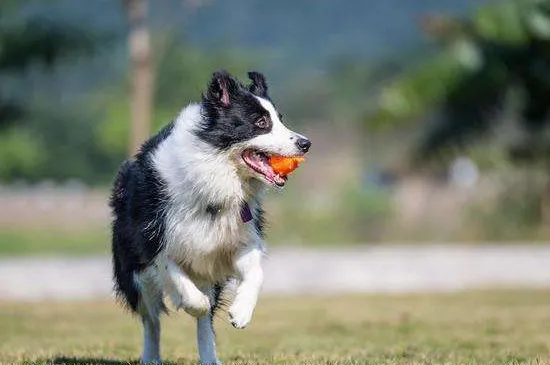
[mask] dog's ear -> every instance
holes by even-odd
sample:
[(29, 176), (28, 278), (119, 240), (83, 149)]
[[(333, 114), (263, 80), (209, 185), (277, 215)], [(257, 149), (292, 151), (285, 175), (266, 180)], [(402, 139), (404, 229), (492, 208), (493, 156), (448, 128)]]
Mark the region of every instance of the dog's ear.
[(212, 78), (208, 88), (207, 98), (225, 107), (229, 107), (231, 104), (231, 96), (238, 92), (239, 88), (239, 84), (229, 73), (224, 70), (216, 72), (212, 75)]
[(248, 72), (248, 76), (252, 81), (252, 82), (249, 86), (249, 91), (258, 96), (266, 98), (268, 97), (268, 88), (266, 80), (263, 74), (262, 74), (258, 72)]

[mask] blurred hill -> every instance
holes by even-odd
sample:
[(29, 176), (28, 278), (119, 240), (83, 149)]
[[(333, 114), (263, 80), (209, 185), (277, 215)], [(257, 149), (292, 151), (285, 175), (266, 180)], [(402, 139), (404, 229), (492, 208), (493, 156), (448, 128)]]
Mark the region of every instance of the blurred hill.
[[(254, 0), (232, 1), (206, 1), (159, 0), (151, 4), (150, 15), (153, 32), (173, 32), (178, 34), (192, 46), (208, 51), (223, 49), (247, 50), (264, 61), (262, 66), (278, 77), (301, 74), (304, 70), (321, 68), (334, 58), (357, 57), (373, 62), (378, 58), (390, 57), (408, 50), (418, 49), (424, 43), (419, 33), (416, 22), (419, 16), (428, 12), (441, 12), (463, 15), (489, 0), (419, 0), (415, 1), (389, 0), (364, 1), (350, 0), (343, 2), (337, 0), (315, 1), (300, 1), (284, 0), (273, 2)], [(111, 32), (117, 39), (115, 51), (103, 56), (102, 72), (80, 75), (84, 79), (93, 79), (97, 81), (96, 74), (103, 74), (107, 79), (113, 75), (109, 72), (119, 73), (124, 72), (126, 22), (120, 1), (98, 0), (84, 4), (74, 1), (64, 0), (56, 2), (29, 6), (28, 12), (41, 12), (55, 18), (69, 18), (89, 25), (94, 28)]]
[[(259, 69), (267, 74), (278, 103), (293, 119), (293, 124), (321, 123), (333, 120), (339, 124), (347, 120), (359, 125), (356, 117), (363, 111), (366, 97), (376, 86), (376, 77), (393, 72), (397, 65), (412, 61), (410, 55), (423, 56), (429, 46), (416, 28), (417, 21), (424, 13), (443, 11), (458, 15), (466, 13), (481, 1), (427, 0), (410, 2), (391, 0), (338, 2), (334, 0), (318, 2), (211, 1), (164, 0), (150, 3), (150, 18), (157, 78), (155, 96), (154, 130), (166, 124), (183, 105), (198, 98), (208, 77), (215, 69), (224, 68), (241, 75), (248, 69)], [(90, 38), (100, 34), (105, 43), (90, 55), (65, 59), (46, 69), (41, 64), (30, 65), (23, 75), (2, 77), (3, 90), (9, 99), (28, 105), (29, 112), (21, 123), (4, 134), (6, 155), (23, 156), (20, 152), (25, 149), (28, 157), (24, 164), (10, 160), (0, 175), (0, 180), (11, 181), (21, 178), (32, 181), (48, 178), (61, 181), (75, 177), (91, 184), (108, 182), (117, 165), (126, 155), (128, 140), (128, 87), (127, 24), (122, 1), (98, 0), (86, 3), (67, 0), (51, 1), (29, 0), (11, 4), (9, 16), (0, 17), (0, 26), (24, 22), (36, 15), (47, 21), (78, 25), (89, 32)]]
[[(417, 47), (419, 40), (414, 16), (427, 12), (439, 11), (464, 14), (483, 2), (478, 0), (418, 0), (414, 1), (392, 0), (363, 1), (357, 0), (296, 1), (288, 0), (269, 2), (258, 0), (245, 0), (243, 1), (206, 1), (206, 5), (199, 7), (195, 16), (191, 16), (184, 31), (194, 43), (204, 45), (208, 47), (231, 46), (270, 51), (276, 55), (281, 67), (288, 62), (298, 62), (302, 66), (318, 66), (335, 57), (348, 56), (373, 58), (387, 56), (402, 47)], [(179, 1), (173, 1), (171, 5), (165, 1), (166, 8)], [(181, 21), (181, 17), (173, 20), (177, 23)], [(162, 12), (153, 15), (162, 17)]]

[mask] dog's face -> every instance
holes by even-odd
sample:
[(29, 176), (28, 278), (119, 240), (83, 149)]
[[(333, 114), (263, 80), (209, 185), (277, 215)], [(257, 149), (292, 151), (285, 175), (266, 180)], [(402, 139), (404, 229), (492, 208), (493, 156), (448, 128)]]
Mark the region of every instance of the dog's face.
[(294, 156), (302, 156), (308, 151), (311, 143), (308, 139), (301, 135), (288, 129), (282, 122), (282, 115), (276, 110), (267, 93), (268, 89), (264, 76), (260, 73), (249, 72), (251, 83), (247, 88), (226, 72), (219, 72), (214, 74), (207, 92), (203, 97), (202, 103), (205, 116), (205, 121), (197, 132), (198, 137), (220, 151), (229, 155), (232, 162), (236, 164), (239, 172), (244, 175), (254, 177), (278, 186), (283, 186), (287, 177), (282, 177), (275, 173), (267, 161), (271, 155)]

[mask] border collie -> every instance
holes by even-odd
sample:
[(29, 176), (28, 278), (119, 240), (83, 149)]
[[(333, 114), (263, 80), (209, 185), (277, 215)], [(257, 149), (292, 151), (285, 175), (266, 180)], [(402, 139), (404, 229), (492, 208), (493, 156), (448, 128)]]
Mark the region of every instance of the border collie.
[(297, 156), (305, 154), (312, 144), (308, 139), (288, 129), (268, 96), (268, 89), (264, 76), (256, 72), (249, 72), (250, 86), (245, 86), (225, 71), (214, 73), (201, 102), (186, 106), (175, 120), (142, 145), (135, 157), (125, 162), (118, 172), (110, 202), (114, 217), (112, 243), (115, 289), (120, 300), (141, 317), (144, 331), (142, 363), (160, 363), (160, 314), (167, 311), (163, 298), (169, 297), (174, 306), (197, 318), (198, 350), (201, 364), (218, 364), (212, 320), (223, 290), (230, 283), (235, 283), (235, 296), (228, 310), (230, 323), (236, 328), (245, 328), (251, 319), (263, 279), (261, 263), (265, 250), (263, 239), (264, 218), (261, 203), (262, 192), (266, 185), (284, 186), (286, 179), (275, 173), (268, 163), (269, 155)]

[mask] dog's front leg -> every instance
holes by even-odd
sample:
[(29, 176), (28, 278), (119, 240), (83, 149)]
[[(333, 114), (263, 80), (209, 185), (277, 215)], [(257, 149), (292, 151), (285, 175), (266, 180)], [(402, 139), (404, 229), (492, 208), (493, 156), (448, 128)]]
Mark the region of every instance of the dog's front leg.
[(176, 308), (182, 308), (191, 315), (198, 318), (207, 314), (210, 310), (210, 301), (207, 295), (200, 291), (194, 283), (182, 269), (172, 261), (168, 261), (166, 265), (166, 277), (167, 281), (166, 285), (172, 302)]
[[(213, 314), (211, 309), (207, 315), (197, 318), (197, 338), (200, 361), (200, 365), (221, 365), (221, 362), (217, 359), (215, 336), (213, 325)], [(203, 292), (208, 295), (213, 306), (216, 306), (217, 296), (212, 288), (203, 288)]]
[(229, 311), (230, 321), (233, 326), (240, 329), (246, 327), (249, 323), (251, 319), (263, 281), (263, 271), (261, 265), (263, 254), (262, 249), (258, 246), (248, 247), (239, 254), (236, 259), (235, 265), (238, 283), (234, 301)]

